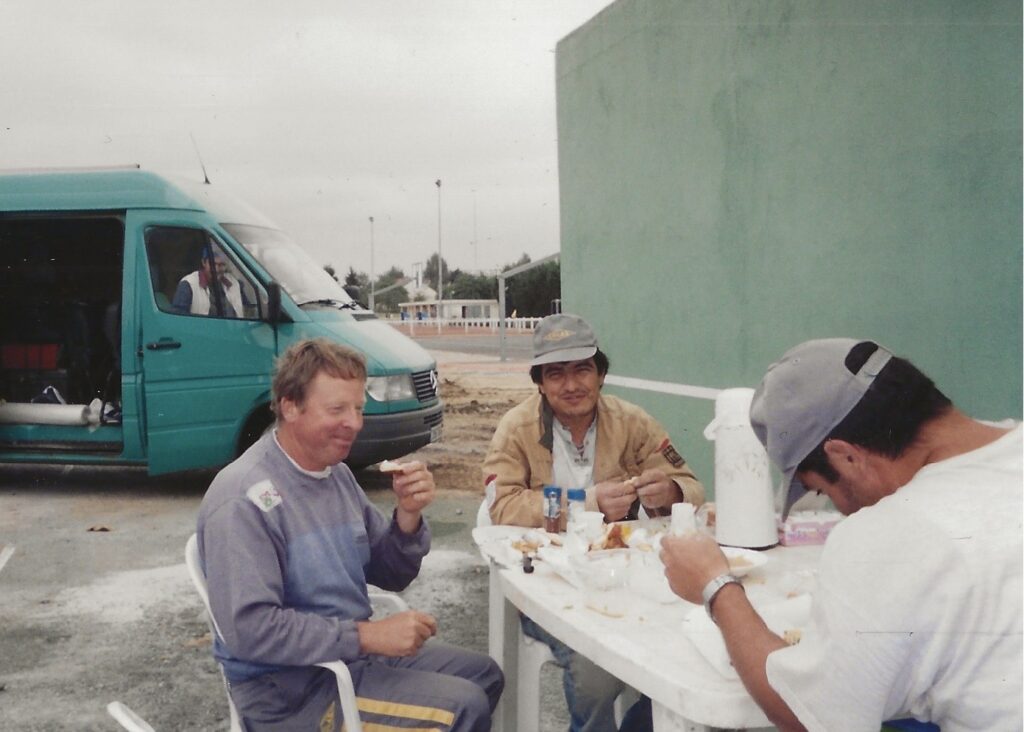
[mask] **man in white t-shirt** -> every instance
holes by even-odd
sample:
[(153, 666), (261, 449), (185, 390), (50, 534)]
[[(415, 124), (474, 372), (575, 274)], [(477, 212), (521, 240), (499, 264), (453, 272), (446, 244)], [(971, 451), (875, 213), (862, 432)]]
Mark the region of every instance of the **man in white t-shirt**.
[(712, 539), (699, 535), (664, 540), (661, 553), (672, 589), (690, 602), (702, 602), (720, 628), (733, 663), (751, 695), (781, 730), (878, 730), (882, 720), (909, 717), (938, 724), (943, 732), (966, 730), (1021, 730), (1024, 726), (1022, 707), (1022, 501), (1024, 441), (1020, 424), (996, 425), (975, 420), (961, 412), (913, 365), (872, 342), (832, 338), (801, 343), (771, 366), (755, 394), (750, 413), (752, 426), (784, 476), (784, 514), (807, 489), (825, 493), (848, 518), (830, 534), (821, 560), (810, 625), (792, 648), (767, 628), (730, 572), (726, 560)]

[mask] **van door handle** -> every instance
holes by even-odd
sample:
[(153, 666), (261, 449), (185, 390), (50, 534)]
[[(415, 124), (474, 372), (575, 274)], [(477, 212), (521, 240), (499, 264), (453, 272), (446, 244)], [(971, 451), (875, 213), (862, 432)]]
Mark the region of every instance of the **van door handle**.
[(176, 349), (181, 347), (181, 342), (168, 338), (161, 338), (159, 341), (147, 343), (145, 347), (149, 350), (163, 350)]

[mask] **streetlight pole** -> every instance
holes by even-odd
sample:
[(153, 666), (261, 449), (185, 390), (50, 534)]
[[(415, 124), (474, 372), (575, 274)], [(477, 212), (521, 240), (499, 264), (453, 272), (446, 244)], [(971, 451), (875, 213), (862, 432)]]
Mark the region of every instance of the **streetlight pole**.
[(477, 223), (476, 190), (473, 188), (473, 239), (474, 261), (474, 270), (478, 270), (478, 248)]
[(371, 290), (369, 298), (369, 308), (371, 312), (375, 312), (375, 281), (374, 258), (374, 216), (369, 216), (370, 230), (370, 253), (371, 257), (370, 268), (370, 278)]
[(435, 183), (438, 190), (438, 271), (437, 314), (437, 325), (438, 333), (441, 333), (442, 304), (443, 294), (442, 244), (441, 225), (441, 187), (442, 183), (439, 178)]

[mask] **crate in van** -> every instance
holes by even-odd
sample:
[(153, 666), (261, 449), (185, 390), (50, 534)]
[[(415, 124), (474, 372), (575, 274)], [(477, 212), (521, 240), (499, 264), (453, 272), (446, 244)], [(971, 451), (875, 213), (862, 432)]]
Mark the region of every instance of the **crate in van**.
[(350, 345), (365, 354), (369, 372), (364, 427), (348, 459), (356, 467), (404, 455), (441, 438), (442, 414), (435, 361), (423, 348), (357, 304), (304, 250), (264, 217), (207, 184), (176, 182), (144, 170), (0, 173), (0, 461), (144, 464), (153, 474), (226, 465), (271, 425), (270, 380), (274, 358), (294, 341), (321, 336)]

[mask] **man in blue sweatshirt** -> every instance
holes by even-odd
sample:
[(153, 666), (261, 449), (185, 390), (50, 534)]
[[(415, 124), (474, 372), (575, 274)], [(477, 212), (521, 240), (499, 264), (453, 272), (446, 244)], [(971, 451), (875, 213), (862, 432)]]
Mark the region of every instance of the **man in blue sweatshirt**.
[(333, 673), (312, 664), (341, 659), (351, 670), (361, 717), (383, 729), (415, 727), (463, 732), (490, 730), (491, 715), (503, 688), (502, 672), (488, 656), (427, 640), (437, 632), (435, 618), (413, 610), (372, 621), (366, 584), (401, 591), (416, 577), (430, 544), (430, 532), (420, 512), (435, 498), (434, 478), (421, 462), (408, 462), (392, 477), (397, 504), (390, 520), (371, 504), (343, 461), (362, 427), (366, 374), (365, 359), (356, 351), (320, 338), (295, 344), (280, 358), (272, 385), (277, 427), (216, 476), (199, 509), (197, 538), (212, 610), (223, 638), (215, 638), (214, 655), (223, 667), (232, 698), (248, 732), (271, 730), (339, 731), (342, 722)]

